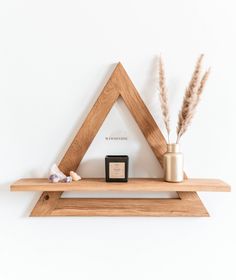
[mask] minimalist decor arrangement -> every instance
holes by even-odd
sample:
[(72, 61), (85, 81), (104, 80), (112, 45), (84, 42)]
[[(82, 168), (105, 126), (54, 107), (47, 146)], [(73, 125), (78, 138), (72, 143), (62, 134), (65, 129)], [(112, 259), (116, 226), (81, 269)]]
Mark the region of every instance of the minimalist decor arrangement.
[(180, 151), (179, 143), (180, 139), (187, 129), (192, 119), (195, 112), (210, 72), (210, 69), (204, 73), (201, 79), (201, 70), (203, 55), (201, 55), (198, 59), (191, 79), (185, 93), (183, 100), (182, 107), (179, 113), (178, 123), (177, 128), (177, 136), (176, 143), (170, 143), (170, 116), (168, 100), (168, 96), (166, 84), (165, 79), (165, 73), (163, 63), (161, 57), (159, 59), (159, 86), (160, 100), (162, 112), (163, 119), (167, 133), (168, 142), (167, 145), (167, 152), (164, 156), (163, 162), (164, 172), (164, 177), (165, 181), (170, 182), (182, 182), (184, 178), (183, 163), (183, 155)]
[[(185, 181), (178, 183), (172, 183), (166, 182), (162, 179), (148, 178), (130, 178), (126, 184), (120, 182), (106, 183), (104, 179), (88, 179), (84, 178), (79, 181), (73, 181), (70, 183), (50, 183), (47, 178), (36, 178), (20, 179), (11, 185), (11, 191), (36, 191), (43, 192), (31, 213), (31, 216), (139, 216), (187, 216), (204, 217), (209, 216), (207, 211), (196, 192), (198, 191), (221, 192), (226, 192), (230, 191), (230, 187), (223, 181), (216, 179), (188, 179), (185, 174)], [(77, 170), (82, 159), (105, 119), (112, 107), (119, 97), (123, 99), (142, 132), (157, 159), (163, 167), (163, 156), (166, 152), (167, 144), (165, 139), (152, 116), (140, 96), (122, 65), (118, 63), (110, 78), (101, 93), (65, 154), (58, 167), (68, 177), (71, 170)], [(117, 191), (128, 192), (148, 192), (152, 193), (159, 192), (177, 192), (179, 198), (173, 198), (169, 199), (163, 198), (63, 198), (61, 196), (64, 191), (91, 192), (113, 192)]]
[(53, 183), (57, 183), (61, 182), (66, 183), (71, 183), (73, 179), (73, 181), (77, 181), (81, 179), (81, 178), (76, 172), (72, 171), (70, 171), (69, 176), (67, 176), (60, 170), (56, 164), (53, 164), (53, 165), (50, 170), (49, 175), (49, 182)]
[(128, 163), (129, 159), (127, 155), (107, 155), (105, 159), (105, 168), (106, 178), (106, 182), (128, 182)]

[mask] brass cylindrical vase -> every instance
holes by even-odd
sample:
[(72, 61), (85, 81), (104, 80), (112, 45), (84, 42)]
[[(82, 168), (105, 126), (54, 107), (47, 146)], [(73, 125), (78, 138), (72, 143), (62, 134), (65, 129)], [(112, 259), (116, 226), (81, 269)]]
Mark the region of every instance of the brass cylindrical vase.
[(182, 182), (184, 178), (183, 167), (183, 155), (180, 151), (180, 149), (179, 144), (167, 144), (167, 151), (164, 155), (163, 161), (164, 173), (164, 180), (168, 182)]

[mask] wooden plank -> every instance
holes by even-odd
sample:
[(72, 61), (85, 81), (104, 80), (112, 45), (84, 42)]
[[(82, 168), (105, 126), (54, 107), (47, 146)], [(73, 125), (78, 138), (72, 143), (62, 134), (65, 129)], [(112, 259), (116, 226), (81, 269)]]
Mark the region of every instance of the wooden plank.
[(177, 217), (185, 217), (189, 216), (196, 217), (208, 217), (208, 213), (202, 205), (201, 203), (189, 201), (188, 200), (184, 201), (179, 199), (150, 199), (134, 198), (130, 199), (126, 198), (120, 199), (121, 198), (110, 199), (84, 198), (80, 199), (76, 198), (62, 198), (58, 200), (56, 207), (47, 215), (43, 212), (41, 216), (142, 216)]
[[(68, 175), (71, 170), (75, 171), (78, 167), (83, 157), (94, 138), (112, 107), (117, 100), (120, 94), (117, 88), (117, 69), (120, 65), (117, 65), (111, 76), (105, 86), (82, 125), (66, 152), (59, 165), (59, 167), (64, 173)], [(63, 192), (54, 192), (50, 194), (51, 199), (48, 201), (44, 199), (48, 197), (48, 192), (43, 192), (40, 198), (32, 211), (31, 216), (40, 216), (40, 214), (50, 213), (57, 203)]]
[(123, 66), (119, 63), (117, 68), (119, 75), (119, 81), (120, 93), (126, 105), (133, 116), (135, 120), (147, 141), (154, 153), (161, 165), (162, 165), (162, 161), (163, 155), (166, 151), (167, 147), (167, 144), (164, 137), (156, 123), (150, 112), (144, 103), (139, 94), (128, 75)]
[(193, 192), (198, 191), (221, 192), (225, 192), (230, 191), (229, 185), (222, 181), (217, 179), (187, 179), (180, 183), (173, 183), (165, 182), (161, 179), (141, 178), (130, 178), (127, 183), (108, 183), (104, 181), (105, 180), (100, 178), (86, 179), (82, 179), (81, 181), (69, 183), (51, 183), (45, 178), (32, 179), (30, 178), (28, 179), (23, 179), (19, 180), (12, 185), (11, 188), (12, 191), (45, 191), (49, 192), (64, 191), (91, 192), (161, 192), (170, 191)]
[(76, 171), (83, 157), (93, 140), (105, 119), (111, 109), (118, 98), (120, 94), (117, 85), (117, 78), (119, 75), (118, 71), (119, 65), (117, 65), (110, 78), (92, 108), (75, 137), (61, 161), (59, 167), (65, 174), (69, 175), (69, 171)]
[(50, 216), (53, 210), (56, 206), (59, 201), (61, 194), (61, 192), (53, 191), (51, 192), (43, 192), (33, 209), (30, 215), (30, 216), (34, 217), (35, 216)]
[[(30, 216), (208, 216), (207, 211), (195, 191), (207, 190), (208, 191), (230, 191), (229, 186), (221, 181), (211, 181), (205, 182), (196, 181), (191, 184), (189, 180), (184, 181), (185, 185), (165, 183), (156, 181), (152, 183), (144, 180), (136, 182), (131, 180), (128, 184), (116, 185), (109, 185), (109, 191), (126, 191), (130, 192), (145, 191), (171, 191), (180, 190), (178, 192), (180, 199), (78, 199), (80, 198), (70, 199), (60, 198), (63, 191), (107, 191), (108, 184), (97, 180), (83, 180), (77, 183), (67, 184), (49, 184), (43, 179), (33, 180), (29, 178), (26, 185), (26, 181), (22, 180), (12, 185), (11, 190), (37, 190), (44, 191)], [(71, 144), (58, 167), (65, 173), (68, 174), (70, 170), (76, 170), (107, 115), (119, 96), (123, 98), (125, 103), (133, 116), (153, 151), (155, 155), (162, 165), (162, 157), (166, 150), (166, 142), (162, 134), (150, 113), (121, 64), (119, 63), (113, 73)], [(169, 184), (167, 188), (165, 184)]]
[[(121, 63), (119, 63), (117, 69), (120, 75), (119, 76), (120, 93), (126, 105), (133, 116), (138, 125), (147, 141), (153, 152), (162, 167), (163, 167), (163, 156), (167, 148), (167, 144), (165, 139), (157, 124), (152, 116), (150, 112), (141, 98), (138, 92), (128, 75)], [(187, 194), (183, 195), (181, 192), (177, 192), (180, 198), (183, 199), (187, 198)], [(194, 196), (197, 196), (196, 192)], [(187, 179), (186, 173), (185, 178)]]

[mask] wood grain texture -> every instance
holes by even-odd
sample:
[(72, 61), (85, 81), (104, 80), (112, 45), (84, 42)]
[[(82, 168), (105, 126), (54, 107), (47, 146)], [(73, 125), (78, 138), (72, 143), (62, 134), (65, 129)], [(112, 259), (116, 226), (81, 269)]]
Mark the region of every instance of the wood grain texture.
[(125, 103), (135, 120), (143, 134), (158, 160), (162, 166), (162, 161), (163, 155), (167, 149), (167, 144), (164, 137), (152, 116), (148, 109), (141, 98), (138, 92), (125, 70), (121, 63), (117, 69), (119, 75), (119, 79), (120, 93)]
[(34, 217), (39, 216), (50, 216), (50, 215), (57, 205), (57, 203), (58, 203), (62, 193), (60, 192), (55, 191), (53, 192), (43, 192), (32, 211), (30, 215), (30, 216)]
[(65, 174), (69, 175), (69, 171), (76, 171), (83, 157), (93, 140), (104, 121), (109, 112), (118, 98), (120, 94), (118, 84), (118, 80), (119, 74), (118, 70), (119, 66), (118, 64), (115, 69), (100, 95), (89, 113), (81, 127), (75, 137), (61, 161), (59, 167)]
[[(59, 167), (65, 174), (69, 175), (69, 171), (75, 171), (78, 167), (83, 157), (93, 140), (105, 119), (114, 104), (118, 98), (120, 94), (116, 87), (117, 83), (117, 72), (119, 65), (118, 64), (112, 74), (91, 110), (82, 125), (69, 147), (61, 161)], [(43, 192), (40, 198), (32, 211), (31, 216), (40, 216), (40, 212), (44, 213), (47, 209), (51, 209), (55, 206), (57, 201), (61, 196), (63, 192), (54, 193), (50, 195), (52, 199), (45, 202), (45, 198), (48, 194), (45, 192)]]
[(174, 183), (164, 182), (163, 179), (141, 178), (130, 178), (127, 183), (108, 183), (104, 181), (105, 180), (100, 178), (86, 179), (82, 179), (81, 181), (69, 183), (51, 183), (45, 178), (39, 179), (41, 178), (35, 179), (30, 178), (28, 179), (23, 179), (19, 180), (12, 185), (11, 188), (12, 191), (45, 191), (49, 192), (62, 191), (93, 192), (163, 192), (170, 191), (192, 192), (197, 191), (220, 192), (225, 192), (230, 191), (229, 185), (222, 181), (217, 179), (187, 179), (180, 183)]
[[(163, 135), (155, 121), (150, 112), (141, 98), (138, 92), (121, 63), (118, 63), (116, 70), (117, 72), (117, 85), (119, 86), (119, 90), (120, 94), (129, 110), (133, 116), (135, 120), (142, 132), (153, 152), (162, 167), (163, 167), (163, 156), (167, 149), (167, 144), (165, 139)], [(187, 194), (182, 195), (181, 190), (176, 194), (178, 194), (179, 198), (183, 199), (187, 198)], [(194, 195), (200, 199), (196, 193)], [(187, 176), (185, 173), (185, 177), (187, 180)]]
[(209, 217), (208, 213), (204, 207), (202, 207), (202, 203), (197, 201), (194, 203), (188, 200), (184, 201), (177, 199), (162, 199), (124, 198), (115, 198), (111, 199), (107, 198), (100, 199), (94, 198), (80, 198), (82, 199), (74, 198), (63, 198), (59, 199), (55, 208), (47, 215), (42, 216), (148, 216), (171, 217), (186, 217), (190, 216), (195, 217)]
[[(132, 181), (127, 185), (130, 191), (163, 191), (178, 190), (179, 199), (100, 199), (60, 198), (63, 191), (68, 190), (85, 191), (93, 191), (97, 188), (101, 191), (107, 191), (107, 188), (113, 191), (119, 190), (126, 191), (125, 185), (105, 185), (101, 182), (84, 180), (78, 183), (67, 184), (49, 185), (44, 180), (40, 181), (21, 181), (12, 185), (12, 190), (40, 190), (44, 191), (32, 212), (30, 216), (208, 216), (207, 211), (201, 201), (196, 192), (189, 190), (224, 191), (228, 191), (229, 187), (221, 181), (198, 181), (190, 184), (191, 180), (186, 180), (182, 186), (176, 184), (172, 186), (157, 182), (153, 183), (152, 179), (148, 181)], [(58, 167), (65, 173), (69, 175), (69, 171), (77, 169), (83, 157), (109, 112), (120, 95), (130, 111), (159, 162), (162, 164), (162, 157), (166, 150), (166, 141), (149, 111), (137, 91), (122, 65), (119, 62), (103, 90), (68, 149)]]

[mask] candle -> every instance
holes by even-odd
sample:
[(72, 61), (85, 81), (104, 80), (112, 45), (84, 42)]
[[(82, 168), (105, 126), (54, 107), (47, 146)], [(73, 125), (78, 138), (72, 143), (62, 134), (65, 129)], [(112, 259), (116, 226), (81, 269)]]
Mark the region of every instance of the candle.
[(127, 182), (128, 180), (128, 161), (129, 159), (127, 155), (107, 155), (105, 158), (105, 164), (106, 182)]

